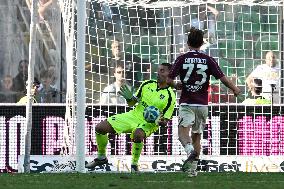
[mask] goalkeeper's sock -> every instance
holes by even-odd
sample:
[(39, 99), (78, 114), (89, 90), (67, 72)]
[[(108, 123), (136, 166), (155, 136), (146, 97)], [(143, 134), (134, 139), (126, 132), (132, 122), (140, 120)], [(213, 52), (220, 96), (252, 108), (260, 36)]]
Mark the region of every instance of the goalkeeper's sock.
[(98, 159), (105, 159), (106, 157), (106, 147), (108, 142), (108, 138), (107, 134), (103, 135), (103, 134), (96, 133), (96, 138), (98, 150)]
[(193, 145), (189, 143), (187, 144), (186, 144), (184, 148), (186, 153), (187, 153), (188, 156), (194, 149)]
[(134, 142), (132, 146), (132, 160), (131, 164), (133, 165), (137, 165), (139, 160), (140, 156), (143, 146), (143, 142), (137, 143)]

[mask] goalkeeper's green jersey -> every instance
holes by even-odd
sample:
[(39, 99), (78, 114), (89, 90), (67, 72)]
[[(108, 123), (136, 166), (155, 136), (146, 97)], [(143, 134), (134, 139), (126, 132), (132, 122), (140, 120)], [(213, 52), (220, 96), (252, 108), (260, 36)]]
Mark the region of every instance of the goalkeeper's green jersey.
[(156, 80), (147, 80), (142, 83), (139, 88), (135, 95), (139, 98), (139, 103), (138, 103), (133, 111), (136, 115), (137, 116), (143, 116), (143, 112), (146, 107), (150, 106), (154, 106), (158, 108), (160, 112), (161, 113), (162, 113), (164, 118), (171, 119), (175, 107), (176, 101), (176, 96), (171, 87), (161, 88), (158, 87), (158, 84)]

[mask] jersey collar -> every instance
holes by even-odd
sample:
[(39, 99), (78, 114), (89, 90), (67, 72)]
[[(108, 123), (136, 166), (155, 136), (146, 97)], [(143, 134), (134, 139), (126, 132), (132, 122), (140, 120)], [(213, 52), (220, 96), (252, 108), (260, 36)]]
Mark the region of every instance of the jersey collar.
[(157, 85), (156, 91), (167, 89), (171, 86), (162, 87), (164, 88), (159, 88), (158, 83), (157, 81), (156, 87)]

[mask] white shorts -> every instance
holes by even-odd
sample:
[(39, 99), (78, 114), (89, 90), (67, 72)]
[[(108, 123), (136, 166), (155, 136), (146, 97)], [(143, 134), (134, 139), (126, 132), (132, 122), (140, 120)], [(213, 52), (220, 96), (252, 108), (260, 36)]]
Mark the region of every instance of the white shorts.
[(184, 105), (180, 105), (179, 108), (179, 124), (177, 125), (185, 127), (192, 126), (192, 133), (203, 133), (203, 131), (206, 125), (206, 121), (208, 114), (208, 107), (206, 106), (196, 106)]

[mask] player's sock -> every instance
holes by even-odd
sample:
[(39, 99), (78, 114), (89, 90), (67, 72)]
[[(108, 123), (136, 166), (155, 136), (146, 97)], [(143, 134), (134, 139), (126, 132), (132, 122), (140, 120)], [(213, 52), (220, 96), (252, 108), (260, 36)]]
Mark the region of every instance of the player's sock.
[(139, 160), (140, 156), (143, 146), (143, 142), (137, 143), (134, 142), (132, 146), (132, 163), (130, 164), (135, 165), (137, 165)]
[(187, 153), (188, 156), (194, 149), (192, 144), (188, 143), (189, 144), (186, 144), (184, 148), (186, 153)]
[(198, 161), (197, 159), (193, 161), (191, 166), (191, 170), (194, 171), (198, 170), (197, 169)]
[(198, 173), (197, 170), (198, 160), (197, 159), (193, 161), (191, 165), (191, 167), (188, 171), (188, 176), (191, 177), (196, 177)]
[(103, 134), (96, 133), (96, 138), (98, 149), (98, 159), (105, 159), (106, 157), (106, 147), (108, 142), (108, 138), (107, 134), (103, 135)]

